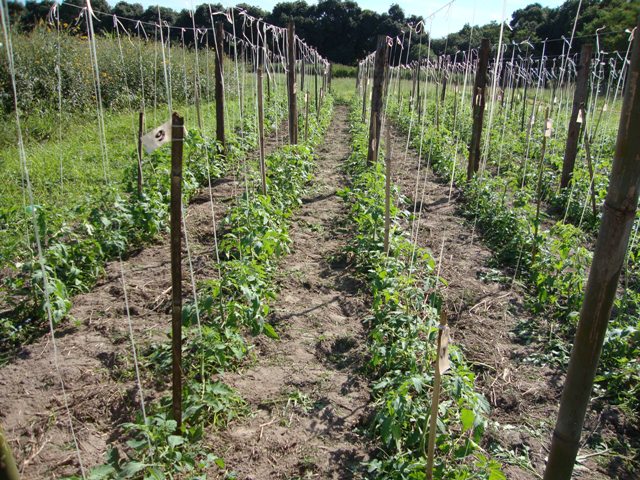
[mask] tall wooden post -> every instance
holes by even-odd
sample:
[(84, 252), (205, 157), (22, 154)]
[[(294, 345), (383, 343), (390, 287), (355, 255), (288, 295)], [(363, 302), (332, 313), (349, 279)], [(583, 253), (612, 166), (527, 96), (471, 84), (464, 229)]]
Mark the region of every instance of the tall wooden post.
[(141, 197), (142, 195), (143, 180), (142, 161), (142, 140), (144, 129), (144, 113), (142, 110), (139, 114), (139, 124), (137, 144), (137, 157), (138, 162), (137, 169), (137, 188), (138, 196)]
[(469, 156), (467, 174), (467, 181), (470, 181), (479, 168), (480, 158), (480, 146), (483, 124), (485, 104), (485, 91), (487, 80), (487, 70), (490, 48), (490, 43), (489, 39), (485, 38), (481, 42), (478, 63), (474, 85), (472, 107), (473, 105), (473, 120), (472, 135), (469, 150)]
[(19, 474), (7, 440), (4, 432), (0, 426), (0, 480), (19, 480)]
[(570, 480), (579, 447), (584, 419), (591, 394), (593, 383), (603, 344), (636, 212), (640, 187), (640, 109), (640, 35), (636, 35), (620, 120), (613, 165), (601, 223), (572, 351), (544, 478), (546, 480)]
[(288, 82), (289, 117), (288, 121), (289, 129), (289, 144), (298, 144), (298, 118), (297, 114), (296, 89), (295, 55), (295, 28), (293, 22), (289, 22), (287, 30), (287, 50), (288, 70), (287, 74)]
[(304, 56), (303, 55), (301, 59), (300, 78), (300, 90), (302, 93), (305, 89), (305, 69), (306, 69)]
[(368, 152), (367, 161), (370, 164), (377, 160), (378, 156), (383, 108), (383, 91), (385, 75), (388, 59), (388, 47), (385, 34), (378, 36), (377, 50), (375, 54), (374, 73), (371, 106), (371, 120), (369, 132)]
[(182, 317), (182, 263), (181, 259), (182, 183), (183, 144), (184, 130), (184, 119), (174, 111), (172, 118), (171, 174), (170, 229), (172, 300), (172, 406), (173, 418), (177, 423), (177, 429), (179, 432), (182, 422)]
[(329, 63), (327, 69), (328, 67), (327, 76), (327, 92), (330, 93), (331, 93), (332, 80), (332, 63)]
[(561, 188), (566, 188), (570, 183), (572, 178), (576, 158), (581, 125), (577, 122), (580, 111), (585, 108), (588, 92), (588, 84), (592, 51), (592, 46), (587, 44), (582, 47), (580, 58), (580, 62), (577, 74), (576, 85), (574, 95), (572, 112), (569, 124), (563, 163), (561, 182)]
[(223, 75), (224, 71), (223, 62), (224, 64), (223, 41), (224, 30), (222, 22), (218, 22), (214, 25), (216, 30), (215, 41), (216, 62), (215, 65), (215, 90), (216, 112), (216, 139), (221, 144), (224, 154), (226, 154), (225, 123), (224, 122), (224, 79)]
[(267, 195), (266, 173), (265, 156), (264, 133), (264, 120), (263, 97), (263, 73), (262, 66), (259, 66), (257, 72), (257, 92), (258, 114), (259, 149), (260, 161), (260, 167), (262, 190), (263, 195)]

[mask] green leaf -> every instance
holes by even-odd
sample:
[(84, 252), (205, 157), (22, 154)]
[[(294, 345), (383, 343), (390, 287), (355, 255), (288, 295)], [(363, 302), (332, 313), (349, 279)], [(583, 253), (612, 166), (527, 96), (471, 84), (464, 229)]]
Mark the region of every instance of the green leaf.
[(279, 337), (274, 328), (270, 324), (265, 322), (263, 326), (264, 332), (268, 337), (279, 341)]
[(462, 409), (461, 413), (460, 414), (460, 419), (463, 427), (463, 431), (465, 431), (470, 430), (473, 426), (475, 418), (475, 415), (473, 411), (466, 409)]
[(89, 473), (88, 480), (103, 480), (108, 478), (115, 473), (115, 468), (111, 465), (102, 465), (92, 469)]
[(184, 439), (182, 436), (174, 435), (170, 435), (167, 440), (170, 447), (174, 448), (184, 443)]
[(147, 465), (140, 462), (132, 461), (125, 464), (124, 465), (120, 473), (119, 478), (130, 478), (134, 477), (137, 473), (141, 471), (147, 467)]

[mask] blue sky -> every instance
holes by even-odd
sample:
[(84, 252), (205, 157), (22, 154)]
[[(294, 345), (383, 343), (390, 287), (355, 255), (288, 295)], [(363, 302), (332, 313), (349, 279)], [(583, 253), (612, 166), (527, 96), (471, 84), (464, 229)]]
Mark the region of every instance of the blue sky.
[[(459, 30), (465, 23), (484, 24), (493, 20), (500, 21), (503, 15), (503, 7), (506, 2), (506, 18), (509, 19), (513, 11), (532, 3), (539, 3), (545, 6), (555, 7), (561, 4), (565, 0), (455, 0), (453, 4), (441, 12), (433, 19), (432, 30), (433, 35), (437, 37), (443, 36), (450, 32)], [(391, 4), (398, 3), (407, 14), (427, 16), (448, 2), (448, 0), (356, 0), (361, 7), (379, 12), (386, 12)], [(205, 0), (129, 0), (139, 2), (146, 6), (159, 4), (179, 10), (203, 3)], [(279, 0), (245, 0), (246, 3), (255, 5), (265, 9), (271, 9)], [(232, 5), (240, 2), (223, 0), (223, 5)], [(109, 0), (113, 5), (118, 0)], [(313, 1), (307, 0), (308, 3), (317, 3)]]

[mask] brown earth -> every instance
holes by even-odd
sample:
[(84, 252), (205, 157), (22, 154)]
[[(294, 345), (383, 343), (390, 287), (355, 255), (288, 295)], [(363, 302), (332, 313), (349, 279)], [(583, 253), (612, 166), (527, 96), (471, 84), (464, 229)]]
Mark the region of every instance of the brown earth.
[[(460, 345), (477, 376), (477, 387), (491, 403), (490, 426), (485, 447), (491, 444), (503, 453), (495, 455), (505, 466), (504, 471), (509, 480), (541, 478), (543, 472), (559, 404), (564, 375), (552, 366), (531, 362), (537, 355), (540, 359), (544, 346), (537, 342), (529, 343), (518, 334), (518, 324), (539, 321), (525, 308), (525, 287), (513, 281), (514, 271), (495, 267), (490, 249), (482, 243), (481, 232), (474, 231), (474, 224), (464, 219), (458, 211), (462, 201), (460, 190), (455, 187), (450, 191), (449, 179), (436, 178), (423, 157), (418, 190), (416, 186), (419, 160), (417, 152), (410, 148), (405, 161), (406, 136), (393, 129), (392, 150), (398, 162), (394, 177), (402, 193), (408, 197), (407, 209), (417, 214), (418, 244), (429, 249), (438, 262), (442, 250), (440, 275), (449, 283), (442, 290), (450, 317), (453, 340)], [(611, 451), (600, 457), (586, 447), (578, 455), (588, 455), (574, 471), (575, 478), (595, 479), (606, 478), (632, 478), (617, 468), (620, 461)], [(585, 423), (583, 442), (602, 436), (612, 439), (624, 437), (624, 432), (602, 420), (610, 413), (597, 413), (591, 410)]]
[[(80, 468), (71, 433), (59, 377), (63, 379), (83, 465), (87, 468), (104, 462), (107, 446), (118, 443), (121, 432), (117, 425), (132, 420), (140, 409), (138, 390), (133, 372), (133, 358), (123, 292), (122, 275), (125, 281), (134, 338), (139, 352), (150, 343), (167, 340), (170, 327), (170, 254), (168, 238), (164, 235), (156, 245), (151, 245), (131, 254), (125, 259), (108, 263), (104, 274), (90, 292), (74, 297), (71, 318), (57, 327), (56, 336), (60, 374), (55, 367), (50, 334), (25, 347), (14, 361), (0, 369), (0, 420), (6, 433), (23, 479), (50, 479), (80, 473)], [(186, 220), (188, 239), (196, 280), (216, 277), (212, 212), (212, 204), (217, 222), (221, 220), (229, 206), (240, 192), (240, 180), (231, 175), (214, 182), (211, 189), (205, 188), (194, 197), (187, 210)], [(153, 381), (150, 375), (142, 375), (146, 403), (162, 395), (164, 387)], [(183, 240), (183, 297), (191, 298), (191, 282), (185, 247)], [(267, 153), (282, 145), (287, 123), (278, 131), (280, 138), (270, 135), (265, 143)], [(248, 160), (257, 161), (255, 153)]]
[(336, 196), (336, 189), (346, 184), (339, 168), (349, 153), (349, 136), (346, 120), (346, 107), (338, 106), (322, 147), (318, 150), (315, 182), (303, 200), (304, 204), (294, 219), (291, 231), (293, 250), (282, 262), (278, 281), (280, 293), (273, 306), (272, 321), (281, 339), (277, 341), (265, 341), (258, 344), (255, 364), (240, 372), (225, 374), (223, 380), (236, 389), (247, 402), (252, 413), (249, 417), (235, 421), (223, 432), (212, 435), (209, 440), (214, 451), (225, 459), (228, 469), (237, 473), (240, 480), (312, 478), (335, 479), (359, 478), (360, 462), (369, 457), (369, 447), (365, 438), (359, 432), (366, 415), (370, 396), (367, 379), (360, 371), (364, 361), (366, 337), (362, 322), (368, 309), (354, 282), (341, 264), (335, 262), (345, 244), (347, 231), (343, 224), (346, 217), (343, 202)]

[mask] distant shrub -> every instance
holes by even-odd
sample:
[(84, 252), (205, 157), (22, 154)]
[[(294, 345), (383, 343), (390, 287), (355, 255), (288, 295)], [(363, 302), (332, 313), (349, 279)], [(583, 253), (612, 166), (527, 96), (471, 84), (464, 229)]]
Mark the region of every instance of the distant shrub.
[(334, 78), (338, 78), (357, 77), (357, 68), (354, 66), (345, 65), (341, 64), (332, 64), (332, 75)]

